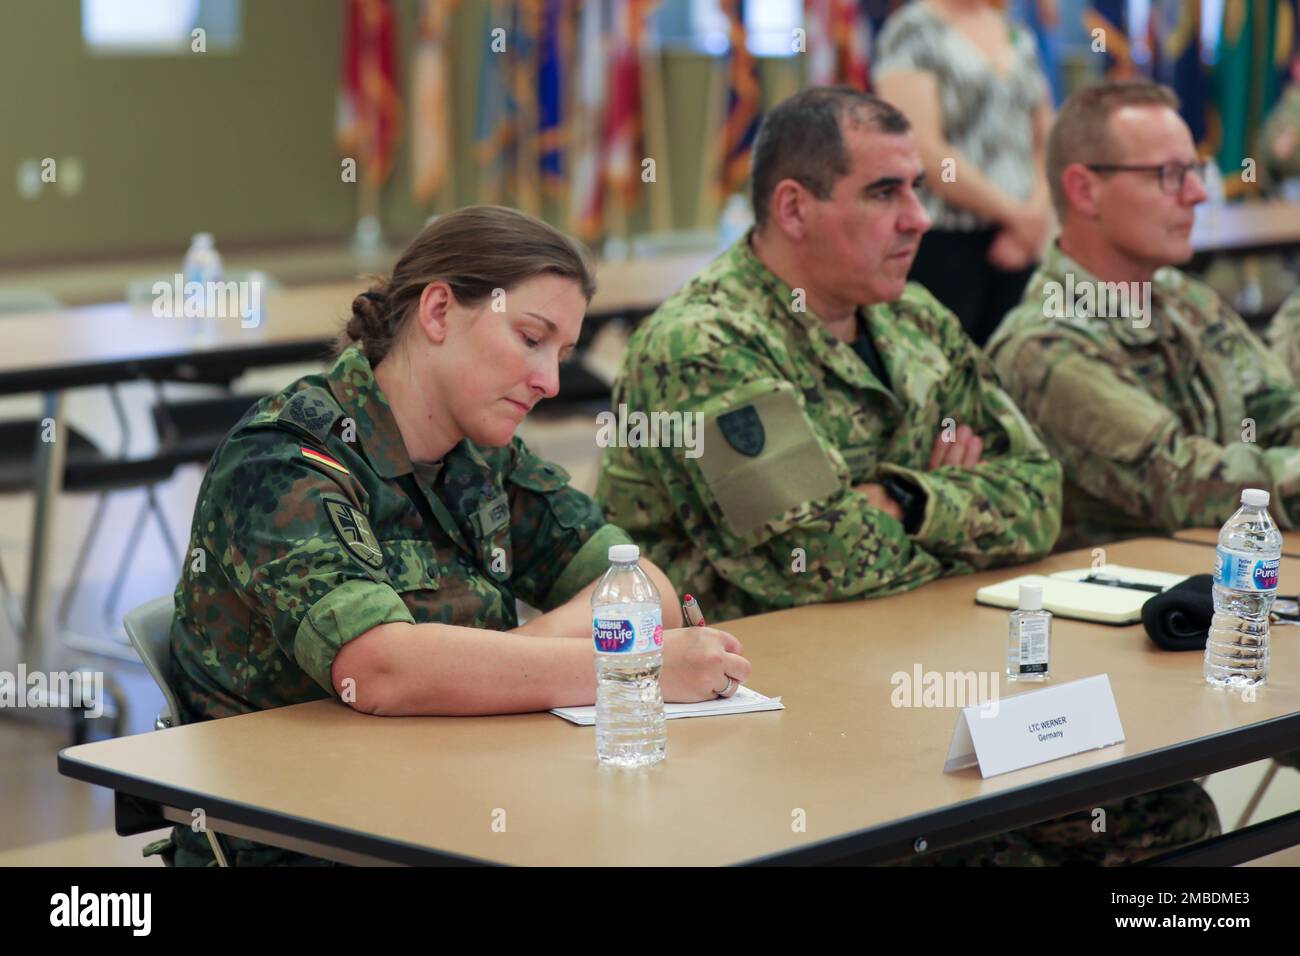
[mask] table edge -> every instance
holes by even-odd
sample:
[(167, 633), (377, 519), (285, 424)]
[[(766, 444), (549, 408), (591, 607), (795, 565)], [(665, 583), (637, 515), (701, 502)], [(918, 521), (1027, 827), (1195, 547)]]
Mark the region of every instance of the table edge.
[[(1086, 806), (1145, 792), (1251, 762), (1300, 747), (1300, 711), (1048, 778), (769, 854), (738, 859), (722, 865), (801, 865), (836, 861), (852, 854), (861, 863), (883, 863), (908, 858), (918, 837), (926, 837), (929, 850), (941, 849), (1059, 816)], [(164, 805), (181, 808), (203, 807), (211, 816), (340, 849), (410, 865), (509, 865), (319, 822), (241, 802), (209, 797), (71, 757), (65, 748), (58, 753), (58, 772), (62, 775)]]

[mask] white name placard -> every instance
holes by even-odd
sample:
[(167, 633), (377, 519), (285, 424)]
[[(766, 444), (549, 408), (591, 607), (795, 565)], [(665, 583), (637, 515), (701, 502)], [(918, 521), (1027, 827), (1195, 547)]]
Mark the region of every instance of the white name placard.
[(985, 778), (1124, 741), (1125, 737), (1107, 674), (1102, 674), (1058, 685), (1050, 686), (998, 700), (996, 705), (971, 705), (960, 710), (943, 772), (950, 772), (977, 764)]

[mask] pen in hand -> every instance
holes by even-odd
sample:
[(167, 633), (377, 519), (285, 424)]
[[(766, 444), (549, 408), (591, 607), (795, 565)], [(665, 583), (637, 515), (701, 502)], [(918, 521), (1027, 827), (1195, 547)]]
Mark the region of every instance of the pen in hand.
[[(685, 594), (681, 601), (681, 619), (686, 627), (705, 627), (705, 615), (699, 613), (699, 603), (689, 594)], [(727, 686), (718, 693), (718, 697), (731, 697), (741, 683), (729, 673), (727, 679)]]
[[(687, 594), (683, 596), (682, 609), (685, 626), (692, 627), (707, 626), (697, 601), (692, 595)], [(723, 690), (715, 694), (718, 698), (724, 699), (732, 697), (740, 687), (741, 683), (729, 674), (726, 674), (727, 682)]]
[(686, 626), (694, 627), (699, 626), (705, 626), (706, 624), (698, 604), (692, 595), (686, 593), (682, 605), (683, 619)]

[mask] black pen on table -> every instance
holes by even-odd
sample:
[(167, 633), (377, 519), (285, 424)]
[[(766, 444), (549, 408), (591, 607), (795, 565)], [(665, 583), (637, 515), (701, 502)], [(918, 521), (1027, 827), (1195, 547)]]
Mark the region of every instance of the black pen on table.
[(1137, 582), (1131, 582), (1119, 579), (1108, 578), (1095, 574), (1091, 574), (1081, 580), (1083, 584), (1087, 583), (1118, 588), (1143, 591), (1154, 593), (1163, 593), (1166, 589), (1161, 585)]

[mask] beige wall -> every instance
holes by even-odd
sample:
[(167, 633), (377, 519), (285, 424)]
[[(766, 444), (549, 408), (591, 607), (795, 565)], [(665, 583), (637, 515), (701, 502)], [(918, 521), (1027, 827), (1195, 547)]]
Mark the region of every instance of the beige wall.
[[(356, 218), (356, 186), (340, 182), (340, 156), (333, 142), (342, 17), (339, 0), (245, 0), (240, 52), (157, 57), (99, 57), (86, 54), (80, 36), (80, 0), (0, 1), (0, 258), (0, 265), (173, 250), (179, 259), (192, 232), (208, 229), (223, 248), (349, 235)], [(705, 141), (704, 91), (714, 62), (689, 53), (667, 53), (664, 62), (674, 226), (695, 226), (701, 145)], [(454, 24), (457, 205), (475, 201), (477, 180), (469, 152), (474, 126), (475, 89), (487, 4), (465, 0)], [(403, 138), (383, 202), (385, 229), (395, 240), (414, 233), (433, 209), (415, 207), (409, 195), (409, 140)], [(84, 172), (81, 191), (73, 197), (48, 184), (36, 200), (20, 199), (15, 184), (20, 161), (77, 157)], [(769, 60), (761, 66), (768, 101), (797, 89), (801, 63)], [(417, 0), (399, 0), (400, 66), (405, 77), (415, 36)]]

